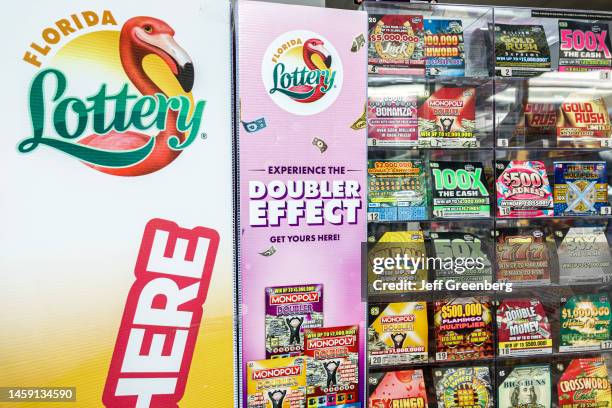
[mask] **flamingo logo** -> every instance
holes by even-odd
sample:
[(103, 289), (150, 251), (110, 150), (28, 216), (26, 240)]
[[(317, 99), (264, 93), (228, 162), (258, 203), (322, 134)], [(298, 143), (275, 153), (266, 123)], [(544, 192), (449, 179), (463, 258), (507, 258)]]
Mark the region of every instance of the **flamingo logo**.
[(20, 153), (30, 153), (42, 145), (55, 149), (78, 159), (93, 169), (115, 176), (141, 176), (160, 170), (175, 160), (200, 134), (205, 101), (195, 101), (191, 92), (194, 84), (194, 66), (189, 56), (174, 39), (175, 32), (165, 21), (151, 17), (135, 17), (126, 21), (119, 30), (102, 30), (90, 32), (71, 39), (56, 52), (48, 67), (37, 65), (39, 69), (30, 86), (29, 105), (33, 133), (18, 145)]
[(323, 111), (333, 104), (340, 92), (343, 80), (342, 62), (337, 52), (331, 43), (319, 34), (303, 30), (298, 30), (285, 33), (272, 42), (266, 51), (262, 64), (262, 79), (267, 92), (274, 102), (287, 112), (298, 115), (312, 115)]

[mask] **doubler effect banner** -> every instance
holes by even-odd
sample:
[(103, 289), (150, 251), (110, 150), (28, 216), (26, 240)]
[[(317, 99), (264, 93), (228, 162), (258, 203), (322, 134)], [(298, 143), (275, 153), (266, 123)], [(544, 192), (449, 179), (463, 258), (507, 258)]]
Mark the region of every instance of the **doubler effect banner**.
[(240, 261), (242, 353), (242, 394), (244, 407), (362, 406), (364, 307), (360, 300), (361, 280), (359, 247), (365, 236), (366, 156), (365, 114), (366, 94), (366, 57), (365, 38), (367, 27), (366, 13), (241, 1), (237, 5), (237, 67), (240, 182)]
[[(84, 2), (18, 2), (4, 11), (10, 40), (4, 46), (3, 69), (5, 93), (2, 103), (4, 133), (0, 141), (0, 255), (1, 285), (0, 387), (9, 387), (2, 391), (0, 407), (27, 400), (22, 406), (46, 406), (49, 400), (76, 407), (230, 407), (234, 405), (233, 279), (230, 8), (229, 1), (207, 0), (178, 2), (105, 0)], [(24, 388), (63, 389), (62, 393), (36, 391), (35, 399)]]

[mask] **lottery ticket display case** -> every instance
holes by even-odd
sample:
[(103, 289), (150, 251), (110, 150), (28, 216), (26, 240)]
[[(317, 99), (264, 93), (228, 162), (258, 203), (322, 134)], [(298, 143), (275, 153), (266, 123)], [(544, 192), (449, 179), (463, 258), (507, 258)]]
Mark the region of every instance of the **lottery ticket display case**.
[(468, 407), (612, 407), (610, 381), (612, 349), (610, 300), (612, 296), (611, 211), (609, 196), (612, 131), (610, 118), (612, 99), (611, 14), (570, 10), (366, 2), (364, 8), (368, 13), (368, 199), (367, 252), (368, 266), (377, 256), (410, 256), (410, 265), (382, 271), (367, 269), (366, 407), (375, 408), (400, 406), (449, 408)]

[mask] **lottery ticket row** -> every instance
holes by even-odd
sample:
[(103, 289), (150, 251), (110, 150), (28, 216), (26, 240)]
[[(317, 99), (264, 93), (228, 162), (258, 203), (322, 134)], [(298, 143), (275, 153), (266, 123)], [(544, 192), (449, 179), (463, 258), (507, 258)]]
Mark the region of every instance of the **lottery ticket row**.
[[(612, 255), (604, 226), (555, 228), (554, 232), (537, 226), (509, 228), (496, 231), (495, 243), (490, 239), (467, 232), (398, 231), (386, 231), (378, 241), (367, 244), (367, 275), (368, 293), (375, 295), (396, 294), (411, 290), (418, 291), (423, 282), (440, 282), (440, 286), (447, 287), (445, 282), (460, 283), (473, 283), (494, 282), (511, 284), (513, 288), (532, 287), (546, 287), (552, 284), (569, 285), (580, 285), (607, 284), (612, 282)], [(412, 281), (416, 287), (409, 289), (404, 285), (396, 285)], [(389, 287), (391, 283), (397, 286), (395, 290)]]
[[(371, 372), (373, 368), (379, 367), (392, 369), (411, 364), (428, 363), (432, 347), (432, 362), (462, 362), (492, 359), (496, 355), (518, 357), (552, 355), (554, 346), (561, 353), (593, 352), (612, 349), (610, 334), (612, 316), (608, 293), (576, 295), (561, 299), (558, 315), (553, 318), (550, 305), (535, 298), (508, 298), (496, 303), (484, 296), (447, 299), (429, 303), (423, 302), (371, 303), (368, 307), (367, 355), (369, 367), (369, 385), (376, 377), (381, 382), (385, 376)], [(324, 406), (332, 399), (337, 405), (359, 403), (358, 379), (359, 375), (359, 335), (357, 326), (324, 328), (323, 291), (322, 284), (268, 288), (266, 299), (266, 345), (270, 359), (248, 362), (248, 402), (250, 407), (260, 407), (286, 401), (297, 407)], [(434, 370), (434, 381), (443, 380), (445, 375), (453, 376), (454, 370), (464, 370), (462, 376), (474, 374), (478, 377), (484, 368), (483, 367), (441, 368)], [(370, 391), (370, 402), (395, 388), (407, 390), (405, 385)], [(598, 358), (583, 361), (598, 365)], [(434, 328), (430, 341), (430, 326)]]
[(368, 396), (368, 408), (391, 408), (400, 407), (421, 408), (425, 407), (450, 408), (460, 407), (481, 408), (518, 408), (547, 408), (608, 407), (612, 402), (610, 387), (610, 361), (607, 355), (595, 356), (589, 357), (559, 360), (555, 365), (548, 361), (526, 362), (519, 364), (493, 366), (484, 364), (453, 367), (439, 367), (397, 370), (371, 373), (367, 376)]
[[(493, 99), (496, 108), (497, 134), (497, 148), (541, 145), (541, 147), (598, 149), (611, 147), (612, 128), (606, 98), (592, 94), (594, 89), (603, 94), (609, 94), (609, 90), (599, 81), (590, 83), (586, 81), (550, 84), (560, 96), (545, 93), (547, 83), (531, 86), (527, 83), (498, 84), (494, 98), (491, 83), (484, 82), (469, 86), (461, 86), (443, 81), (429, 82), (425, 84), (403, 83), (401, 78), (385, 81), (375, 78), (368, 88), (368, 145), (372, 147), (437, 148), (459, 148), (464, 149), (492, 147)], [(524, 92), (522, 86), (527, 87), (526, 98), (507, 101), (509, 97)]]
[[(466, 57), (466, 49), (476, 47), (487, 48), (479, 53), (487, 59), (485, 75), (511, 77), (530, 77), (553, 71), (553, 65), (561, 72), (581, 72), (607, 70), (612, 68), (610, 29), (608, 21), (584, 21), (558, 18), (555, 33), (547, 32), (543, 24), (504, 24), (490, 21), (481, 25), (481, 29), (464, 32), (464, 28), (471, 28), (473, 22), (455, 18), (450, 19), (420, 14), (416, 11), (406, 10), (403, 14), (386, 14), (372, 10), (369, 15), (369, 34), (368, 65), (370, 73), (385, 74), (405, 73), (414, 75), (443, 76), (463, 76), (474, 69), (468, 65), (475, 59)], [(548, 35), (556, 37), (554, 43), (549, 43)], [(553, 55), (558, 57), (553, 61)]]
[(554, 299), (548, 297), (543, 300), (537, 297), (507, 297), (495, 300), (486, 296), (475, 296), (439, 299), (432, 302), (416, 301), (385, 303), (369, 303), (368, 308), (368, 340), (367, 355), (369, 368), (396, 367), (437, 362), (449, 362), (492, 359), (496, 356), (505, 357), (519, 357), (571, 353), (594, 352), (612, 349), (610, 326), (611, 317), (609, 293), (575, 294)]
[[(370, 159), (368, 163), (368, 221), (398, 221), (425, 220), (431, 218), (486, 218), (491, 216), (492, 195), (489, 180), (493, 171), (482, 162), (465, 162), (409, 160), (391, 159)], [(496, 217), (501, 218), (532, 218), (558, 216), (562, 217), (610, 215), (612, 211), (608, 199), (608, 177), (606, 161), (555, 161), (552, 166), (554, 184), (549, 182), (547, 167), (542, 160), (495, 161)], [(431, 202), (431, 216), (428, 210)]]

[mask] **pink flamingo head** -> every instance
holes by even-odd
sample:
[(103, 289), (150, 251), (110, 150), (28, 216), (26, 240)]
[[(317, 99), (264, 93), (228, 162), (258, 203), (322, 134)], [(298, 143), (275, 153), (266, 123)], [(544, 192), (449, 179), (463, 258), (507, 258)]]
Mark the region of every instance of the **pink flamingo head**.
[(194, 81), (194, 70), (192, 60), (183, 48), (178, 45), (174, 39), (174, 30), (164, 21), (151, 17), (140, 16), (129, 19), (122, 27), (120, 38), (120, 51), (124, 68), (132, 80), (131, 74), (135, 70), (140, 74), (140, 64), (145, 56), (151, 54), (158, 55), (167, 65), (178, 81), (185, 92), (191, 91)]
[(322, 69), (323, 67), (316, 66), (312, 59), (312, 55), (318, 55), (321, 59), (327, 69), (331, 68), (332, 58), (330, 52), (324, 47), (324, 43), (319, 39), (313, 38), (308, 40), (304, 43), (303, 50), (303, 54), (304, 60), (309, 69)]
[[(156, 18), (139, 16), (132, 18), (125, 22), (120, 32), (119, 49), (121, 63), (126, 74), (135, 87), (144, 95), (152, 95), (162, 91), (145, 72), (142, 62), (145, 56), (153, 54), (159, 56), (173, 73), (182, 89), (186, 92), (192, 91), (194, 80), (194, 70), (192, 61), (188, 54), (174, 40), (174, 30), (165, 22)], [(176, 129), (177, 111), (168, 110), (166, 127), (160, 130), (155, 139), (155, 144), (149, 156), (141, 162), (129, 167), (115, 168), (89, 165), (104, 173), (120, 176), (138, 176), (154, 172), (164, 167), (173, 161), (181, 152), (169, 148), (167, 139), (171, 136), (176, 136), (183, 142), (185, 135)], [(117, 151), (136, 149), (142, 147), (150, 140), (151, 136), (131, 131), (119, 132), (113, 131), (105, 135), (93, 134), (82, 139), (79, 143), (104, 150)]]

